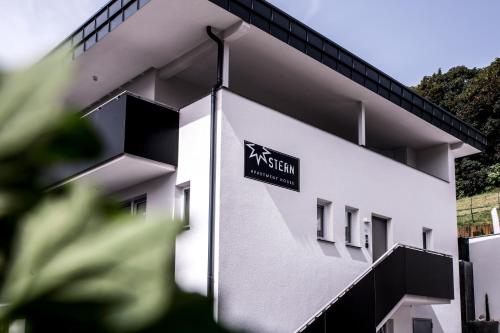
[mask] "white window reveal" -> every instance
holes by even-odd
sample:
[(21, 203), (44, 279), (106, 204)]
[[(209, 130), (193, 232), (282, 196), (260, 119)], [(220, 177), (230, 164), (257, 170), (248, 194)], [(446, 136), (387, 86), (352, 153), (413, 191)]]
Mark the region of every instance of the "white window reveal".
[(184, 226), (189, 228), (190, 224), (190, 195), (191, 197), (190, 191), (190, 187), (187, 187), (183, 189), (183, 215), (182, 219), (184, 224)]
[(345, 244), (355, 246), (360, 246), (360, 239), (359, 241), (360, 230), (358, 214), (358, 209), (350, 207), (346, 207), (345, 212)]
[(190, 182), (188, 181), (181, 184), (176, 185), (175, 198), (175, 212), (174, 216), (176, 220), (182, 223), (184, 229), (191, 229), (191, 189)]
[(320, 204), (317, 204), (317, 236), (320, 240), (321, 239), (325, 237), (325, 206)]
[(333, 241), (333, 236), (332, 213), (332, 208), (331, 202), (321, 199), (317, 200), (316, 214), (317, 220), (316, 219), (317, 233), (317, 239), (325, 241)]
[(422, 248), (424, 249), (431, 250), (433, 249), (432, 238), (432, 229), (427, 228), (423, 228), (422, 233)]

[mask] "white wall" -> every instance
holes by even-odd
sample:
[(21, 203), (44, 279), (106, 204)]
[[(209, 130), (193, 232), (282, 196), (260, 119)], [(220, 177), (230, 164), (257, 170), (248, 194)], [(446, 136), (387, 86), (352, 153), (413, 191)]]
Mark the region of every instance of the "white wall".
[(147, 196), (146, 213), (146, 219), (149, 216), (163, 216), (170, 219), (173, 217), (174, 207), (174, 196), (175, 174), (170, 174), (127, 188), (111, 195), (118, 201), (124, 201), (138, 197), (145, 194)]
[(450, 173), (450, 167), (448, 161), (448, 156), (449, 148), (448, 144), (443, 144), (431, 147), (417, 151), (416, 158), (416, 164), (418, 169), (447, 181), (451, 180)]
[[(189, 184), (191, 201), (190, 208), (190, 228), (178, 237), (176, 247), (176, 280), (179, 285), (186, 290), (206, 294), (207, 288), (208, 236), (208, 209), (210, 142), (210, 95), (180, 110), (179, 154), (176, 184), (180, 187)], [(177, 191), (177, 203), (180, 198), (180, 191)]]
[(123, 89), (126, 90), (150, 100), (155, 100), (155, 95), (157, 76), (157, 70), (148, 70), (137, 77), (131, 82), (127, 83)]
[(195, 101), (207, 93), (207, 91), (186, 81), (175, 77), (173, 77), (168, 80), (162, 80), (158, 78), (156, 82), (155, 96), (155, 100), (176, 108), (181, 108)]
[(498, 254), (500, 247), (500, 235), (493, 236), (473, 238), (469, 240), (469, 248), (470, 260), (473, 264), (474, 293), (475, 301), (475, 310), (476, 318), (486, 314), (485, 305), (485, 294), (488, 294), (491, 319), (500, 320), (500, 258)]
[(180, 287), (188, 291), (206, 294), (207, 288), (208, 228), (209, 159), (210, 109), (210, 97), (206, 97), (180, 110), (179, 149), (177, 172), (123, 190), (113, 195), (119, 200), (127, 200), (145, 194), (147, 195), (147, 216), (160, 215), (170, 218), (182, 218), (182, 187), (190, 186), (190, 229), (185, 231), (177, 237), (176, 246), (176, 262), (175, 269), (176, 281)]
[[(289, 332), (294, 330), (371, 264), (370, 252), (363, 248), (351, 248), (344, 245), (345, 206), (359, 209), (359, 221), (377, 214), (391, 218), (389, 241), (422, 247), (422, 227), (433, 228), (434, 250), (457, 255), (454, 182), (449, 183), (435, 178), (250, 101), (223, 90), (220, 142), (220, 215), (218, 223), (220, 256), (219, 277), (219, 313), (223, 322), (243, 326), (257, 332)], [(295, 192), (243, 177), (244, 153), (243, 140), (248, 140), (299, 158), (301, 169), (301, 192)], [(425, 306), (425, 315), (434, 314), (438, 322), (435, 332), (460, 332), (460, 322), (458, 279), (458, 268), (455, 262), (455, 300), (451, 305)], [(335, 244), (318, 242), (316, 238), (316, 203), (318, 198), (332, 201)], [(361, 224), (360, 240), (364, 238), (365, 225)]]
[(405, 305), (400, 307), (399, 311), (396, 311), (392, 317), (393, 321), (393, 333), (409, 333), (413, 331), (412, 324), (412, 319), (413, 315), (412, 306)]

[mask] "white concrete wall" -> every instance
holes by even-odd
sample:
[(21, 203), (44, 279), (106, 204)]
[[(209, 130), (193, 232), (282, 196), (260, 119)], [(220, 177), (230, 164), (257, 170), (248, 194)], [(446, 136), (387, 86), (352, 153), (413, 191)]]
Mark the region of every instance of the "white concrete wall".
[[(422, 227), (433, 229), (435, 251), (457, 255), (454, 182), (449, 183), (430, 176), (397, 162), (226, 91), (223, 91), (220, 137), (220, 208), (218, 243), (220, 249), (218, 278), (220, 319), (224, 322), (248, 328), (256, 332), (289, 332), (294, 330), (371, 264), (370, 252), (363, 248), (346, 247), (344, 243), (345, 206), (359, 209), (359, 220), (368, 219), (374, 214), (390, 217), (389, 245), (395, 242), (422, 247)], [(248, 140), (299, 158), (301, 167), (301, 192), (295, 192), (243, 177), (244, 155), (243, 140)], [(460, 322), (458, 279), (458, 268), (455, 262), (455, 299), (451, 305), (425, 306), (425, 314), (436, 317), (435, 332), (460, 332)], [(333, 209), (333, 240), (336, 244), (319, 242), (316, 238), (316, 203), (318, 198), (331, 201)], [(362, 222), (360, 240), (364, 239), (365, 232), (370, 235), (370, 225)]]
[(395, 312), (392, 317), (393, 321), (393, 333), (409, 333), (413, 331), (412, 323), (412, 319), (414, 315), (412, 310), (412, 306), (401, 306), (399, 310)]
[[(178, 237), (176, 247), (176, 281), (185, 290), (201, 293), (206, 295), (207, 285), (208, 239), (208, 213), (210, 138), (210, 95), (180, 110), (179, 154), (176, 181), (178, 189), (189, 184), (190, 190), (190, 228)], [(180, 207), (180, 191), (177, 189), (177, 207)], [(177, 213), (178, 218), (181, 215)]]
[(146, 219), (150, 216), (163, 216), (172, 220), (174, 209), (174, 196), (175, 174), (173, 173), (124, 189), (112, 195), (117, 201), (124, 201), (138, 197), (145, 194), (147, 196), (146, 213)]
[(176, 243), (176, 262), (175, 269), (176, 281), (180, 287), (188, 291), (206, 294), (207, 288), (208, 228), (209, 159), (210, 117), (210, 97), (206, 97), (179, 111), (180, 112), (179, 147), (178, 166), (176, 172), (123, 190), (113, 195), (119, 200), (127, 200), (145, 194), (147, 195), (147, 216), (158, 215), (178, 219), (182, 217), (183, 205), (182, 189), (188, 185), (190, 189), (190, 228), (178, 236)]
[(485, 294), (488, 294), (489, 300), (489, 305), (491, 318), (495, 320), (500, 320), (500, 258), (498, 254), (500, 247), (500, 235), (474, 238), (469, 240), (470, 261), (473, 263), (475, 308), (476, 318), (486, 314), (485, 305)]
[(126, 90), (150, 100), (155, 100), (155, 95), (157, 76), (157, 71), (152, 69), (145, 72), (140, 76), (135, 78), (132, 82), (127, 83), (123, 89)]
[(194, 85), (176, 77), (173, 77), (168, 80), (162, 80), (157, 77), (155, 93), (155, 100), (176, 108), (181, 108), (195, 101), (205, 94), (207, 94), (207, 90)]
[(448, 159), (449, 148), (448, 144), (442, 144), (417, 151), (416, 158), (416, 164), (418, 169), (447, 181), (451, 179), (450, 173), (449, 158)]

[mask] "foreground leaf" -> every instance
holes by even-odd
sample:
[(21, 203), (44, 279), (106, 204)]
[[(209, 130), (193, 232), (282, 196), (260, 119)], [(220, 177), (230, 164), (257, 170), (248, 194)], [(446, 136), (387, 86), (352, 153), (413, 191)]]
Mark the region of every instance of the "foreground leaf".
[(171, 265), (173, 246), (178, 224), (161, 220), (152, 220), (142, 221), (130, 216), (119, 215), (115, 217), (94, 215), (92, 207), (99, 207), (98, 197), (95, 192), (87, 188), (75, 187), (67, 197), (48, 200), (21, 222), (21, 232), (17, 241), (16, 257), (7, 277), (1, 301), (11, 304), (0, 313), (0, 320), (17, 313), (23, 313), (24, 305), (36, 306), (37, 302), (80, 304), (91, 304), (100, 308), (100, 318), (87, 318), (83, 320), (103, 320), (103, 326), (113, 332), (132, 332), (149, 325), (160, 317), (170, 305), (173, 285), (173, 274), (168, 269)]

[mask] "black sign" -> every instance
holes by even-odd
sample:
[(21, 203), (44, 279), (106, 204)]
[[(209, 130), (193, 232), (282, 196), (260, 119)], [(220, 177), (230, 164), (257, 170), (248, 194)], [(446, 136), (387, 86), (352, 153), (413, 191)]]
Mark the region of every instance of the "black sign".
[(300, 191), (300, 161), (299, 159), (248, 141), (244, 141), (244, 176), (250, 178), (296, 191)]

